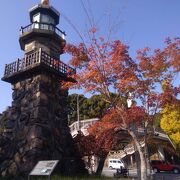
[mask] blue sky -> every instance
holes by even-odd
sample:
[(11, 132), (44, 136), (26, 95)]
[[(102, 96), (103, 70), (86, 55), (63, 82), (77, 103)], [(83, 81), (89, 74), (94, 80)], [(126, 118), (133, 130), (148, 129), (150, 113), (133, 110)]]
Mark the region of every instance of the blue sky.
[[(66, 40), (72, 43), (76, 43), (80, 42), (80, 38), (69, 23), (63, 16), (67, 17), (73, 25), (77, 28), (80, 33), (84, 34), (88, 20), (85, 12), (83, 9), (81, 1), (83, 1), (88, 10), (93, 16), (98, 27), (100, 27), (102, 31), (101, 31), (104, 35), (108, 31), (108, 27), (109, 17), (111, 17), (111, 24), (116, 23), (120, 24), (117, 27), (113, 37), (117, 39), (121, 39), (122, 41), (130, 46), (130, 53), (132, 57), (135, 57), (136, 50), (148, 46), (152, 48), (161, 48), (166, 37), (180, 37), (180, 0), (50, 0), (50, 2), (62, 15), (60, 22), (59, 28), (66, 31), (67, 36)], [(0, 13), (0, 37), (1, 41), (0, 46), (0, 77), (3, 77), (4, 69), (4, 65), (23, 57), (24, 53), (20, 48), (18, 40), (19, 36), (19, 30), (21, 26), (25, 26), (29, 24), (29, 17), (28, 10), (34, 5), (40, 2), (40, 0), (30, 0), (26, 1), (18, 0), (1, 0)], [(8, 106), (11, 105), (11, 97), (12, 93), (10, 84), (0, 81), (0, 113)], [(67, 61), (65, 57), (62, 57), (65, 62)]]

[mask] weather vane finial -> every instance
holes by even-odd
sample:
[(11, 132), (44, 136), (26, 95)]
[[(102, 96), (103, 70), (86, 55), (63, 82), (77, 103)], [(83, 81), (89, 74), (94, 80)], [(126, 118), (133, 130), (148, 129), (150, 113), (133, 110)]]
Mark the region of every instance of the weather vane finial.
[(48, 7), (49, 3), (49, 0), (41, 0), (41, 4), (43, 5), (47, 5)]

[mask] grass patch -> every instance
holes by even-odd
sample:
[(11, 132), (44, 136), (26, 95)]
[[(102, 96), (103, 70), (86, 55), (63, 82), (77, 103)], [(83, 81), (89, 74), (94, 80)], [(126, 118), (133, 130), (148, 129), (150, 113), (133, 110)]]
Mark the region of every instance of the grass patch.
[[(86, 177), (64, 177), (57, 175), (53, 175), (51, 178), (51, 180), (115, 180), (113, 179), (120, 180), (133, 180), (130, 178), (119, 178), (103, 177), (105, 176), (99, 177), (90, 176)], [(6, 176), (6, 178), (0, 177), (0, 180), (27, 180), (28, 178), (12, 177), (7, 178)], [(30, 180), (48, 180), (48, 179), (47, 175), (46, 177), (39, 177), (31, 176)]]
[[(107, 177), (101, 176), (103, 177), (95, 177), (91, 176), (87, 177), (64, 177), (54, 176), (53, 175), (52, 180), (114, 180), (115, 178)], [(130, 180), (132, 179), (126, 178), (119, 178), (119, 180)], [(116, 179), (118, 179), (117, 177)]]

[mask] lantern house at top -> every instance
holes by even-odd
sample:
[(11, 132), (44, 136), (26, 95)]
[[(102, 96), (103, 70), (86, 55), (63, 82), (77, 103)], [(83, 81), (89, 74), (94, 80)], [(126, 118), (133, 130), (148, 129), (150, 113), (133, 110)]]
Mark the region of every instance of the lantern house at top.
[(18, 60), (12, 63), (5, 66), (5, 71), (4, 76), (2, 80), (12, 83), (19, 81), (19, 78), (28, 76), (29, 74), (34, 73), (45, 70), (55, 73), (59, 77), (65, 80), (73, 80), (66, 78), (70, 75), (75, 73), (74, 69), (68, 66), (59, 60), (59, 56), (63, 53), (63, 49), (66, 42), (64, 38), (66, 34), (58, 28), (60, 14), (56, 9), (49, 5), (49, 1), (45, 0), (41, 0), (41, 4), (36, 5), (29, 10), (30, 20), (31, 24), (21, 28), (21, 34), (19, 38), (20, 47), (25, 53), (24, 58)]

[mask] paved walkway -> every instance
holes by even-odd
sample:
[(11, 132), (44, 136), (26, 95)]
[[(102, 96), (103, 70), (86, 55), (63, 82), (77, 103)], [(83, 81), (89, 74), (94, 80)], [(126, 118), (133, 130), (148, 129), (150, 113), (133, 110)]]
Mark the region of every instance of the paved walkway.
[[(179, 174), (167, 173), (158, 173), (151, 175), (153, 176), (153, 180), (180, 180), (180, 172)], [(102, 175), (106, 176), (113, 177), (113, 173), (114, 173), (117, 171), (113, 169), (113, 170), (110, 169), (106, 167), (104, 167), (102, 173)], [(135, 179), (137, 178), (137, 173), (136, 169), (130, 169), (129, 172), (129, 176)]]
[(158, 173), (154, 175), (153, 176), (153, 180), (180, 180), (180, 174), (165, 173)]

